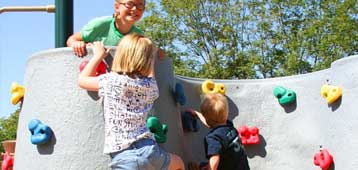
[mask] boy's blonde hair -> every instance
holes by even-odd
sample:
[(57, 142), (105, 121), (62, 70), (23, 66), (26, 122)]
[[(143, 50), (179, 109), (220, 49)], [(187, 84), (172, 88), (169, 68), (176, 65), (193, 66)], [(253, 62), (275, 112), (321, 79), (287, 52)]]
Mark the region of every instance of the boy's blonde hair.
[(150, 72), (154, 64), (154, 57), (157, 52), (157, 48), (154, 44), (150, 39), (138, 34), (130, 34), (123, 37), (118, 44), (112, 66), (112, 71), (117, 72), (125, 73), (129, 75), (138, 74), (143, 76), (147, 76)]
[(225, 96), (221, 94), (217, 93), (213, 93), (211, 94), (206, 94), (203, 99), (200, 106), (201, 113), (202, 113), (206, 120), (206, 123), (210, 126), (208, 127), (212, 128), (220, 124), (226, 123), (228, 116), (228, 112), (229, 108), (228, 106), (228, 102)]

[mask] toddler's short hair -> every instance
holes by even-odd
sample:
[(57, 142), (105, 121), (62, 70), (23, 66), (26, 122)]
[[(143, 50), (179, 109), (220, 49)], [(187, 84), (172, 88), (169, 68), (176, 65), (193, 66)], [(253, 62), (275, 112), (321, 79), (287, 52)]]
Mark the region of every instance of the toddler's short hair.
[(226, 123), (228, 116), (228, 110), (229, 110), (227, 98), (223, 95), (219, 93), (213, 93), (209, 94), (206, 94), (203, 99), (200, 106), (201, 113), (202, 113), (206, 120), (206, 121), (210, 128), (212, 128), (220, 124)]

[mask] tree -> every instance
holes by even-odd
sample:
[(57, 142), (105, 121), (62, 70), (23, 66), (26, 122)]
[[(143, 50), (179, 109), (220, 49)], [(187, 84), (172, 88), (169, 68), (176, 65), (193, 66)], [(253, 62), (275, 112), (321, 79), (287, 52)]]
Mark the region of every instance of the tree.
[(268, 1), (258, 0), (163, 0), (148, 3), (147, 14), (139, 25), (147, 34), (164, 49), (173, 60), (175, 73), (188, 76), (225, 79), (264, 78), (300, 74), (328, 68), (332, 62), (340, 58), (358, 53), (358, 5), (355, 0), (334, 0), (330, 1), (312, 0), (300, 0), (284, 1), (274, 0)]
[[(20, 111), (20, 108), (19, 108), (7, 118), (0, 118), (0, 141), (2, 141), (16, 139), (17, 128), (19, 115)], [(3, 153), (4, 151), (4, 149), (2, 145), (1, 145), (0, 149), (0, 153)]]

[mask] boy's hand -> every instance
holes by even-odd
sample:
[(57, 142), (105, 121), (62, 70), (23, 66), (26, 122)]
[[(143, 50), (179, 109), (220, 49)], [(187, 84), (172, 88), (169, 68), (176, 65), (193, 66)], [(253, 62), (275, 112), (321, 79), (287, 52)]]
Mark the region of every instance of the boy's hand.
[(163, 60), (165, 58), (166, 54), (167, 53), (163, 52), (165, 51), (159, 48), (158, 51), (158, 56), (160, 60)]
[(86, 44), (84, 41), (76, 41), (72, 43), (72, 47), (75, 55), (79, 57), (83, 57), (83, 56), (87, 55)]

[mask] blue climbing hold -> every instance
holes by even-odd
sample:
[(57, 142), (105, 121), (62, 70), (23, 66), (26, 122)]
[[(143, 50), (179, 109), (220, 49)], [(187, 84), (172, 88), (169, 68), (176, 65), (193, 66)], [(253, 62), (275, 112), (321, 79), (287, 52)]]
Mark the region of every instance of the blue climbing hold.
[(184, 91), (184, 89), (182, 85), (183, 84), (177, 83), (175, 85), (175, 90), (173, 94), (176, 102), (177, 102), (181, 105), (185, 105), (186, 101), (186, 97)]
[(196, 132), (199, 131), (199, 127), (198, 122), (196, 117), (194, 117), (192, 113), (188, 111), (186, 111), (182, 113), (182, 124), (184, 131), (192, 132)]
[(40, 120), (36, 119), (33, 119), (29, 122), (28, 127), (31, 133), (31, 143), (35, 145), (41, 145), (47, 143), (51, 138), (53, 134), (52, 130), (47, 125), (43, 124)]

